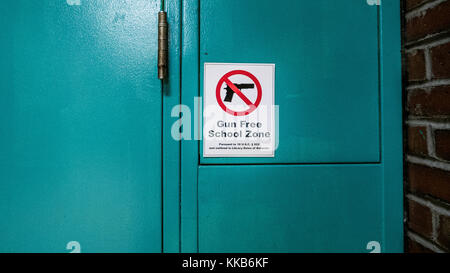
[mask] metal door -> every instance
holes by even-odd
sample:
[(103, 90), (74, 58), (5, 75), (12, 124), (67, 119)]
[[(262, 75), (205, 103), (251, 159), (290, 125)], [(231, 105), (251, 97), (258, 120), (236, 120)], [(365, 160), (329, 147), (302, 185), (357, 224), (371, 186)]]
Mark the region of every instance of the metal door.
[(162, 246), (162, 88), (156, 72), (157, 42), (157, 14), (160, 9), (160, 1), (86, 1), (82, 0), (50, 1), (15, 0), (3, 2), (0, 11), (1, 40), (0, 61), (1, 80), (0, 85), (0, 252), (67, 252), (76, 251), (87, 252), (162, 252)]
[[(82, 252), (347, 252), (368, 252), (367, 247), (379, 244), (382, 252), (402, 251), (402, 180), (399, 3), (384, 1), (380, 6), (365, 0), (288, 0), (281, 3), (269, 0), (86, 1), (33, 2), (20, 0), (6, 2), (0, 12), (1, 37), (0, 128), (0, 213), (0, 252), (67, 252), (66, 246), (81, 246)], [(177, 142), (171, 131), (180, 102), (191, 109), (193, 124), (201, 119), (201, 113), (195, 111), (196, 97), (201, 96), (204, 62), (276, 63), (275, 100), (279, 107), (279, 146), (274, 158), (203, 158), (200, 141), (188, 139)], [(162, 7), (169, 12), (169, 77), (162, 86), (157, 77), (157, 13)]]
[(274, 158), (203, 158), (201, 145), (185, 141), (182, 145), (182, 247), (185, 251), (216, 252), (369, 252), (367, 246), (379, 245), (382, 251), (402, 251), (402, 181), (399, 4), (394, 1), (382, 1), (381, 6), (366, 0), (339, 1), (335, 0), (289, 0), (281, 2), (266, 0), (202, 0), (184, 2), (183, 40), (190, 45), (183, 53), (182, 96), (184, 103), (193, 105), (192, 96), (203, 96), (203, 63), (275, 63), (275, 101), (279, 108), (278, 148)]

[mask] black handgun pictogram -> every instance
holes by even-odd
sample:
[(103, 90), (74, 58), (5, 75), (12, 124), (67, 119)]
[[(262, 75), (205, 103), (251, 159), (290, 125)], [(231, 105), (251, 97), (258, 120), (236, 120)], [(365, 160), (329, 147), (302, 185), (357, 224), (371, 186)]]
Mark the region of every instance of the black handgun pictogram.
[[(232, 89), (232, 88), (227, 85), (227, 86), (225, 89), (227, 90), (226, 95), (224, 101), (227, 102), (232, 102), (233, 97), (235, 93)], [(252, 89), (256, 86), (253, 84), (237, 84), (233, 83), (239, 90), (248, 89)]]

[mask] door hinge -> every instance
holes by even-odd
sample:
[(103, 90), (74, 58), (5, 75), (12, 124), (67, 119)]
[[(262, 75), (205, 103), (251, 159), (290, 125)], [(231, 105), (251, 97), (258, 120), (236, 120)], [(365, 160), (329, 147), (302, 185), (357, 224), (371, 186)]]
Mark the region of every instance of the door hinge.
[(162, 80), (166, 78), (167, 74), (168, 58), (168, 30), (167, 13), (161, 10), (158, 14), (158, 78)]

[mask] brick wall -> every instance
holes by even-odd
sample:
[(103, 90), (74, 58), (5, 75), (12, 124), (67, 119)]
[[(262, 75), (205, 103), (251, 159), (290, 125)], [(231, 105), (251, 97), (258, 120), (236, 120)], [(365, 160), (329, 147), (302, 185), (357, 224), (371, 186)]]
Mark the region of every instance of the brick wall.
[(405, 106), (405, 211), (406, 218), (405, 227), (405, 251), (410, 252), (450, 252), (450, 246), (450, 0), (402, 0), (403, 10), (403, 75)]

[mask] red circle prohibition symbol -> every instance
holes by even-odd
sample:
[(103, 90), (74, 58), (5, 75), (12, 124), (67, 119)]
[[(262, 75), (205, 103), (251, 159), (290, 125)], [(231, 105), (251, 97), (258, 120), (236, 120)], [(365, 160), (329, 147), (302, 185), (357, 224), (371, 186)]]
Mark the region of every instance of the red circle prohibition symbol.
[[(252, 74), (246, 71), (242, 70), (236, 70), (229, 72), (222, 77), (219, 81), (216, 90), (216, 98), (219, 105), (224, 111), (231, 115), (236, 116), (244, 116), (248, 115), (254, 111), (259, 105), (261, 101), (262, 97), (262, 90), (261, 85), (257, 78)], [(247, 110), (238, 112), (230, 109), (225, 105), (221, 97), (221, 88), (224, 82), (233, 90), (235, 94), (239, 96), (249, 107)], [(257, 89), (257, 98), (255, 102), (251, 102), (231, 81), (229, 78), (234, 75), (243, 75), (248, 77), (254, 82)]]

